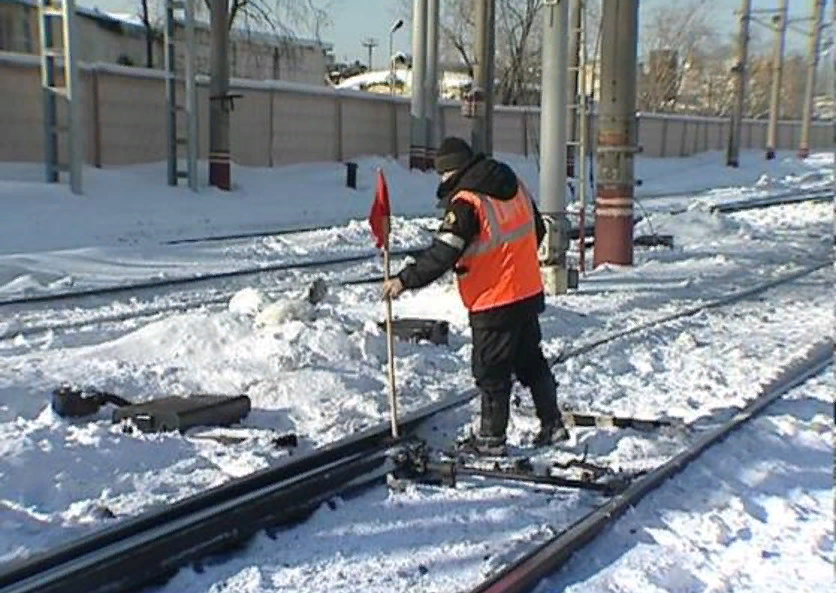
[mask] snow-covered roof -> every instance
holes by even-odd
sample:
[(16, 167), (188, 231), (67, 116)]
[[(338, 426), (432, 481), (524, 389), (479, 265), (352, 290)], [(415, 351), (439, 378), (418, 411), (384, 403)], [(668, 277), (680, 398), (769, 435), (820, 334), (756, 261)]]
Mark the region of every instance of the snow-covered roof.
[[(390, 81), (390, 71), (386, 70), (376, 70), (350, 77), (340, 82), (337, 86), (338, 88), (362, 90), (368, 86), (379, 85), (388, 85)], [(463, 88), (470, 85), (472, 81), (470, 77), (466, 74), (455, 72), (444, 72), (441, 78), (441, 88), (450, 90)], [(396, 81), (411, 88), (411, 83), (412, 73), (411, 69), (399, 68), (394, 73)]]
[[(350, 77), (340, 82), (336, 88), (361, 90), (366, 87), (372, 85), (385, 85), (389, 84), (391, 75), (390, 71), (386, 70), (368, 72)], [(411, 71), (403, 69), (395, 70), (394, 77), (397, 82), (408, 85), (411, 83)]]

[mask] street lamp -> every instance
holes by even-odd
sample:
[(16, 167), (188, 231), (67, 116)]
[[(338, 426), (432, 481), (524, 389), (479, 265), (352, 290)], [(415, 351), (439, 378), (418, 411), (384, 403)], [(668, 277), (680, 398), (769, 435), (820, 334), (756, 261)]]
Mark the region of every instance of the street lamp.
[(393, 37), (395, 32), (404, 25), (403, 19), (398, 19), (392, 26), (390, 30), (389, 37), (390, 74), (390, 79), (389, 83), (390, 87), (390, 96), (394, 96), (394, 82), (395, 74), (393, 50)]

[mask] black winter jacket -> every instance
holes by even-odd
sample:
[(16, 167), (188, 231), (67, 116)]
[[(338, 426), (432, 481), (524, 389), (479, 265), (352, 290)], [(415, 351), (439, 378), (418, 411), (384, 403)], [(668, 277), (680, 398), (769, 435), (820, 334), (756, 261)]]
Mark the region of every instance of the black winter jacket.
[[(458, 260), (480, 231), (477, 213), (471, 205), (463, 201), (450, 202), (452, 198), (459, 190), (467, 190), (501, 200), (510, 200), (517, 194), (519, 182), (513, 170), (505, 164), (480, 154), (475, 156), (463, 169), (438, 187), (437, 195), (440, 205), (445, 208), (444, 217), (431, 246), (418, 255), (415, 262), (405, 267), (398, 275), (407, 289), (418, 289), (430, 284), (455, 267)], [(536, 316), (544, 310), (544, 294), (539, 294), (511, 304), (470, 314), (470, 326), (484, 328), (501, 328), (511, 326), (531, 316)], [(532, 202), (534, 213), (537, 242), (541, 242), (545, 234), (545, 226), (536, 204)]]

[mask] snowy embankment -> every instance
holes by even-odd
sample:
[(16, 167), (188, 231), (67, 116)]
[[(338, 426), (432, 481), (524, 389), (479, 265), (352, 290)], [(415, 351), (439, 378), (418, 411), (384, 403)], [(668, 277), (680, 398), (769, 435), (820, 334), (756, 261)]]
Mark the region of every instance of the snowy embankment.
[(832, 369), (795, 389), (722, 444), (708, 451), (681, 475), (651, 495), (555, 576), (539, 586), (537, 592), (561, 591), (576, 593), (603, 591), (699, 591), (717, 593), (749, 591), (761, 593), (829, 591), (833, 584), (834, 543), (832, 478), (833, 436), (832, 402), (836, 378)]
[[(496, 481), (461, 480), (455, 490), (417, 485), (400, 494), (379, 488), (359, 498), (323, 506), (307, 523), (273, 537), (261, 536), (243, 553), (215, 566), (183, 571), (161, 593), (230, 593), (244, 589), (269, 593), (284, 591), (432, 591), (458, 593), (475, 585), (484, 576), (564, 528), (600, 501), (592, 494)], [(708, 315), (698, 323), (660, 329), (586, 356), (560, 370), (561, 398), (564, 404), (653, 418), (666, 413), (714, 425), (730, 417), (735, 406), (756, 395), (758, 378), (783, 364), (806, 345), (831, 332), (821, 320), (830, 314), (829, 276), (823, 272), (804, 286), (786, 286), (766, 295), (763, 302), (748, 301)], [(630, 471), (657, 465), (682, 449), (694, 436), (675, 432), (651, 432), (575, 429), (572, 440), (558, 451), (537, 457), (534, 462), (563, 461), (587, 451), (590, 460)], [(830, 495), (830, 483), (820, 479), (828, 474), (830, 461), (822, 455), (831, 435), (826, 409), (821, 401), (810, 408), (816, 456), (809, 460), (817, 475), (794, 494), (805, 502), (804, 510), (785, 519), (800, 529), (809, 529), (820, 541), (813, 546), (826, 545), (832, 536), (828, 506), (818, 504)], [(716, 514), (726, 518), (721, 495), (700, 474), (686, 474), (668, 487), (674, 491), (663, 500), (680, 500), (678, 508), (696, 521), (716, 499)], [(423, 434), (435, 444), (447, 443), (478, 409), (474, 406), (439, 419)], [(537, 425), (527, 396), (521, 393), (522, 405), (514, 410), (509, 435), (512, 444), (520, 444), (531, 437)], [(767, 470), (730, 442), (717, 447), (712, 464), (719, 456), (762, 477)], [(689, 562), (681, 572), (670, 572), (670, 591), (694, 581), (702, 550), (689, 549)], [(756, 509), (730, 503), (739, 521), (760, 519)], [(642, 515), (651, 531), (660, 520), (652, 505)], [(777, 541), (768, 549), (773, 556), (797, 554)], [(822, 377), (819, 398), (835, 387), (832, 374)], [(617, 549), (607, 548), (604, 565), (617, 561)], [(744, 553), (755, 557), (763, 540), (758, 539)], [(822, 582), (825, 574), (820, 570), (809, 576), (808, 583)], [(730, 587), (727, 591), (761, 591), (756, 587)], [(598, 580), (582, 591), (601, 591)], [(791, 474), (783, 484), (792, 493)], [(730, 565), (722, 575), (731, 578), (734, 571)]]
[[(345, 187), (345, 167), (339, 163), (296, 165), (272, 169), (233, 167), (236, 189), (232, 194), (203, 186), (199, 194), (165, 185), (164, 163), (105, 169), (85, 169), (85, 196), (73, 196), (66, 185), (43, 185), (41, 167), (34, 164), (0, 163), (0, 208), (5, 213), (0, 222), (0, 298), (34, 294), (43, 294), (262, 266), (288, 260), (319, 259), (369, 251), (373, 248), (364, 223), (371, 203), (377, 166), (383, 168), (389, 183), (394, 216), (437, 216), (435, 193), (438, 175), (408, 170), (395, 160), (380, 158), (360, 158), (357, 190)], [(637, 157), (637, 177), (644, 181), (637, 194), (662, 194), (639, 202), (638, 214), (744, 198), (756, 198), (789, 190), (816, 187), (832, 178), (830, 154), (815, 155), (803, 162), (785, 153), (776, 161), (764, 163), (758, 153), (744, 153), (740, 169), (726, 168), (722, 154), (712, 152), (681, 159)], [(311, 233), (292, 239), (279, 237), (255, 244), (251, 241), (170, 245), (166, 241), (322, 225), (346, 225), (341, 232)], [(499, 155), (507, 159), (535, 195), (539, 191), (537, 161), (514, 155)], [(428, 239), (419, 222), (402, 221), (393, 236), (395, 247), (411, 247)], [(681, 194), (701, 191), (699, 197)], [(594, 199), (588, 201), (591, 216)]]
[[(335, 288), (313, 313), (263, 327), (255, 323), (262, 286), (259, 290), (240, 293), (232, 305), (161, 317), (148, 323), (124, 322), (115, 340), (109, 330), (81, 345), (40, 340), (0, 345), (0, 561), (22, 556), (131, 515), (180, 498), (275, 462), (286, 454), (269, 446), (275, 431), (296, 431), (307, 449), (386, 418), (386, 341), (375, 323), (382, 315), (377, 286)], [(510, 538), (526, 543), (546, 518), (570, 516), (591, 503), (583, 496), (501, 485), (448, 491), (416, 490), (398, 499), (381, 491), (332, 511), (321, 510), (312, 522), (280, 540), (259, 539), (254, 553), (199, 576), (184, 572), (170, 591), (265, 591), (351, 588), (370, 580), (368, 590), (403, 590), (412, 584), (426, 590), (452, 590), (497, 563)], [(797, 339), (806, 342), (828, 331), (832, 324), (831, 269), (748, 301), (617, 342), (558, 367), (562, 402), (570, 407), (651, 416), (667, 414), (692, 419), (739, 402), (753, 393), (751, 377), (778, 364)], [(824, 204), (805, 204), (724, 216), (691, 211), (679, 216), (653, 216), (654, 229), (675, 234), (677, 249), (637, 250), (634, 269), (602, 268), (586, 276), (578, 293), (550, 299), (542, 320), (547, 354), (732, 290), (746, 288), (827, 256), (832, 235), (832, 207)], [(254, 403), (243, 442), (229, 446), (191, 436), (124, 434), (104, 410), (96, 418), (72, 422), (55, 418), (47, 406), (49, 391), (62, 381), (96, 385), (134, 399), (193, 392), (247, 393)], [(397, 345), (397, 373), (402, 409), (407, 410), (470, 387), (469, 329), (450, 278), (398, 301), (396, 315), (441, 318), (451, 323), (450, 347), (403, 343)], [(675, 436), (579, 431), (567, 450), (579, 452), (585, 444), (605, 461), (627, 465), (660, 460), (683, 444)], [(525, 394), (509, 429), (512, 443), (524, 442), (537, 426)], [(249, 240), (241, 242), (235, 253), (280, 250), (283, 258), (296, 248), (294, 241)], [(443, 418), (434, 434), (449, 439), (469, 422), (475, 406)], [(347, 228), (336, 228), (316, 236), (337, 246)], [(347, 235), (359, 244), (366, 229), (354, 222)], [(38, 252), (37, 235), (29, 246), (18, 234), (22, 252)], [(357, 210), (364, 217), (371, 197), (370, 187)], [(215, 255), (207, 255), (205, 265), (215, 265)], [(107, 229), (115, 237), (130, 230)], [(811, 160), (824, 170), (826, 159)], [(419, 199), (435, 201), (428, 190)], [(225, 204), (238, 194), (222, 195)]]

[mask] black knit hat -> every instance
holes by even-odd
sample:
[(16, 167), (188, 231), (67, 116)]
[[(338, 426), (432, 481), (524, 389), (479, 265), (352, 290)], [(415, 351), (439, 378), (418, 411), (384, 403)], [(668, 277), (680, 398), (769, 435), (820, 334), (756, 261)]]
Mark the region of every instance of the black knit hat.
[(464, 140), (458, 137), (447, 137), (442, 141), (440, 146), (436, 153), (435, 160), (435, 169), (440, 174), (450, 171), (461, 169), (473, 158), (473, 152), (469, 144)]

